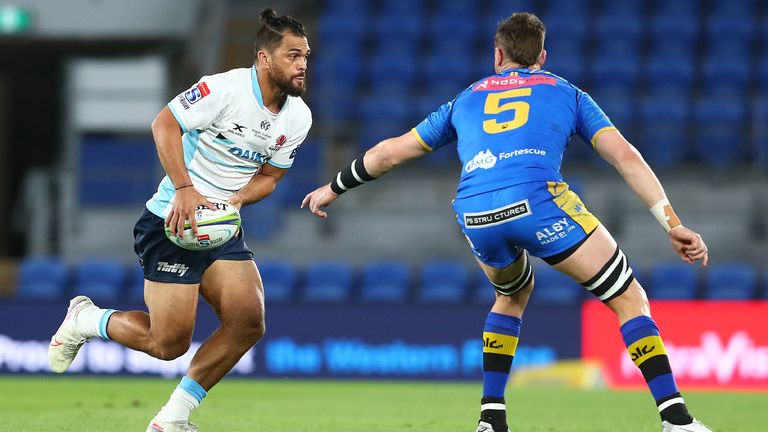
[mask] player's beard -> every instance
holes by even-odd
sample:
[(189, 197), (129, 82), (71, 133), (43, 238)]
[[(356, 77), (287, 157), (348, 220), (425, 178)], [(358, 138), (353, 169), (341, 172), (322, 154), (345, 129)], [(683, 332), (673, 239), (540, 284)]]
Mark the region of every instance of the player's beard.
[[(269, 69), (268, 73), (270, 78), (277, 87), (283, 92), (289, 95), (289, 96), (298, 97), (303, 95), (306, 89), (306, 74), (295, 75), (289, 77), (287, 74), (278, 72), (274, 69)], [(304, 76), (304, 79), (300, 85), (296, 85), (293, 83), (293, 79), (299, 76)]]

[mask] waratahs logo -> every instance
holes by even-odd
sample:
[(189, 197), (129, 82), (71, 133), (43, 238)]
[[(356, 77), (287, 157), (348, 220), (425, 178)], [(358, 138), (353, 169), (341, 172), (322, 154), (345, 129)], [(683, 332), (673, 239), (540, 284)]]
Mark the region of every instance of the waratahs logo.
[(497, 161), (497, 159), (495, 155), (491, 153), (489, 149), (484, 150), (476, 154), (472, 160), (468, 162), (465, 166), (465, 170), (468, 174), (478, 168), (486, 169), (490, 169), (494, 167)]

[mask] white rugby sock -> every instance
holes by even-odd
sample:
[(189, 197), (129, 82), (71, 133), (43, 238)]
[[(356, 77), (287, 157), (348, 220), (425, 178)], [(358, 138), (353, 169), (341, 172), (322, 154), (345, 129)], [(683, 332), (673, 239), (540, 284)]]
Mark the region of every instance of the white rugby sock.
[(103, 309), (94, 305), (93, 307), (86, 307), (79, 311), (76, 318), (76, 321), (78, 329), (83, 336), (88, 338), (97, 337), (104, 339), (109, 339), (106, 333), (106, 327), (109, 317), (116, 311), (112, 309)]
[(162, 408), (156, 416), (156, 420), (164, 422), (183, 421), (188, 421), (190, 414), (199, 406), (199, 402), (197, 398), (181, 388), (177, 387), (169, 398), (169, 400)]

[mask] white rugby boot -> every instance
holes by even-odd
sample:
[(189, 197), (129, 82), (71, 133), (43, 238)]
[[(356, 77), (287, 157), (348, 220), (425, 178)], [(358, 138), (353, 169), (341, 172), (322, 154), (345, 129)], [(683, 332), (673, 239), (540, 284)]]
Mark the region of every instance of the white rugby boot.
[[(479, 421), (478, 426), (476, 430), (476, 432), (495, 432), (491, 424), (483, 421)], [(508, 428), (507, 430), (503, 432), (509, 432)]]
[(187, 421), (182, 421), (164, 422), (153, 419), (150, 423), (146, 431), (147, 432), (198, 432), (197, 426)]
[(675, 425), (665, 421), (662, 422), (662, 432), (712, 432), (712, 430), (697, 420), (693, 419), (692, 423), (684, 425)]
[(77, 296), (71, 300), (65, 317), (62, 323), (51, 339), (48, 352), (49, 356), (49, 364), (52, 371), (58, 373), (63, 373), (70, 367), (80, 349), (90, 338), (85, 336), (78, 326), (78, 316), (81, 312), (90, 308), (94, 308), (98, 309), (88, 297), (84, 296)]

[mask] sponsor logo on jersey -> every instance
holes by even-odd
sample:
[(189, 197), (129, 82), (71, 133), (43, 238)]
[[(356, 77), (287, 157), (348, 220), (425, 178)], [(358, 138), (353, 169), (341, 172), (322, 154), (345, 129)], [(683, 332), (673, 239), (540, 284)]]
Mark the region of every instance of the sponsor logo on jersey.
[(479, 82), (473, 87), (473, 91), (487, 91), (511, 89), (536, 85), (547, 85), (556, 86), (556, 78), (545, 75), (533, 75), (535, 76), (523, 77), (519, 76), (497, 77), (493, 77), (487, 78)]
[(184, 110), (186, 110), (190, 108), (190, 106), (186, 99), (184, 95), (182, 94), (177, 97), (177, 99), (182, 106)]
[(171, 264), (164, 261), (159, 261), (157, 267), (157, 271), (172, 273), (182, 276), (189, 270), (189, 267), (184, 264), (178, 263)]
[(502, 152), (499, 156), (499, 160), (510, 158), (523, 155), (535, 155), (546, 156), (546, 150), (530, 148), (520, 149), (508, 152)]
[(193, 104), (210, 94), (210, 91), (205, 82), (200, 82), (195, 86), (185, 92), (184, 95), (185, 99), (190, 103), (188, 104)]
[(255, 161), (261, 164), (266, 163), (271, 157), (263, 155), (254, 150), (249, 150), (236, 147), (232, 147), (227, 150), (232, 154), (245, 160)]
[(280, 135), (276, 140), (275, 144), (274, 144), (268, 148), (272, 151), (276, 151), (280, 149), (287, 140), (286, 136), (284, 135)]
[(469, 173), (479, 168), (486, 169), (490, 169), (494, 167), (497, 161), (496, 156), (491, 153), (489, 149), (484, 150), (486, 151), (481, 151), (474, 156), (472, 160), (468, 162), (465, 166), (465, 171)]
[(298, 145), (298, 146), (294, 148), (289, 156), (289, 159), (294, 159), (300, 147), (300, 145)]
[(567, 218), (563, 218), (545, 228), (536, 232), (537, 239), (543, 246), (563, 238), (570, 232), (576, 229), (575, 225), (569, 222)]
[(532, 214), (528, 200), (522, 200), (503, 207), (483, 212), (464, 213), (464, 224), (467, 229), (486, 227), (497, 225)]
[(271, 126), (270, 122), (266, 120), (265, 120), (260, 123), (260, 128), (263, 130), (269, 130), (269, 129)]
[(228, 130), (228, 132), (240, 137), (244, 139), (245, 135), (242, 130), (246, 128), (247, 127), (233, 122), (233, 126)]

